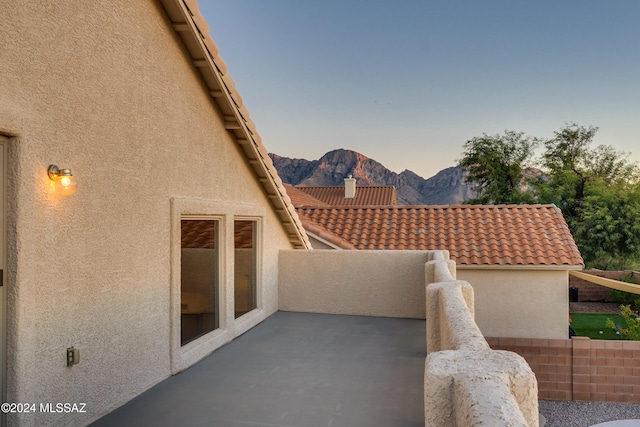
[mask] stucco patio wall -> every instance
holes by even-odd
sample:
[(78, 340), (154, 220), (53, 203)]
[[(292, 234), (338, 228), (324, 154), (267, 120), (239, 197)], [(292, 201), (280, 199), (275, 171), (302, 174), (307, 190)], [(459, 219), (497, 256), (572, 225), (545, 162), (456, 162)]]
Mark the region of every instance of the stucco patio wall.
[(279, 310), (290, 311), (407, 318), (425, 318), (424, 265), (431, 251), (347, 251), (325, 250), (281, 250), (279, 264)]
[(449, 260), (447, 251), (431, 253), (431, 259), (425, 266), (426, 289), (427, 341), (428, 355), (425, 364), (425, 426), (492, 425), (537, 426), (539, 422), (537, 382), (534, 373), (522, 357), (512, 352), (491, 350), (474, 320), (474, 290), (468, 282), (455, 279), (455, 264)]

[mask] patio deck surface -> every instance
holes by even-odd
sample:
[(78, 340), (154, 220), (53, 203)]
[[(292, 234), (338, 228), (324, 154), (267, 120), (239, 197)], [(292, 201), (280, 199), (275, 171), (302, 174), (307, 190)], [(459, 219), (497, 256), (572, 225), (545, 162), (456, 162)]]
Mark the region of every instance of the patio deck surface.
[(277, 312), (256, 327), (216, 351), (193, 367), (166, 380), (91, 425), (98, 427), (107, 426), (252, 426), (304, 427), (328, 426), (407, 427), (424, 425), (423, 400), (423, 381), (426, 352), (425, 321), (420, 320), (283, 312)]

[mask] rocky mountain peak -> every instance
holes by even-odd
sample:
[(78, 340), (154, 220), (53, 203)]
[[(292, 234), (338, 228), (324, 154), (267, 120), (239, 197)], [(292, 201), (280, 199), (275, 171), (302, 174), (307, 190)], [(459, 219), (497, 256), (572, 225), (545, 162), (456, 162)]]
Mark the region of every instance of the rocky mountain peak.
[(459, 204), (472, 196), (470, 187), (463, 182), (461, 170), (456, 167), (450, 167), (441, 171), (433, 177), (426, 180), (408, 169), (398, 174), (388, 169), (378, 162), (360, 153), (345, 149), (337, 149), (327, 153), (318, 160), (294, 159), (271, 153), (269, 155), (283, 182), (293, 185), (318, 186), (340, 186), (344, 184), (344, 179), (351, 174), (357, 181), (357, 185), (364, 186), (377, 186), (390, 185), (395, 186), (398, 204), (413, 205), (424, 205)]

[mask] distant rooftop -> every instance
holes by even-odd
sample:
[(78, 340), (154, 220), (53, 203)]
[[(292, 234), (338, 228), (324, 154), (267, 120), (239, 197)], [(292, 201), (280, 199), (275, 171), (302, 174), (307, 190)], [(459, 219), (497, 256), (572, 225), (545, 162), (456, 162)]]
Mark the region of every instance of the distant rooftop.
[[(396, 191), (394, 186), (356, 186), (355, 197), (351, 198), (345, 198), (345, 186), (308, 186), (295, 186), (297, 187), (286, 186), (287, 191), (291, 199), (294, 206), (318, 206), (312, 199), (306, 199), (299, 194), (301, 193), (306, 194), (322, 204), (333, 206), (361, 206), (396, 205)], [(291, 187), (298, 191), (288, 192)]]
[[(290, 197), (291, 201), (294, 206), (331, 206), (327, 203), (314, 197), (307, 192), (303, 191), (299, 188), (289, 184), (284, 184), (286, 190), (289, 197)], [(316, 187), (304, 187), (307, 188), (318, 188)], [(343, 198), (344, 196), (344, 188), (343, 191)]]

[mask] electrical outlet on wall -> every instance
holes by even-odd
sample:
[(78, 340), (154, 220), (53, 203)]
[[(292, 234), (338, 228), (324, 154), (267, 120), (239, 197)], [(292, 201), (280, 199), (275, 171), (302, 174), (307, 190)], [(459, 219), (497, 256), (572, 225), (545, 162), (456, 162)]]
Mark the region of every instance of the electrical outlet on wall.
[(79, 363), (80, 359), (79, 353), (79, 349), (75, 349), (73, 346), (67, 349), (67, 366), (71, 366)]

